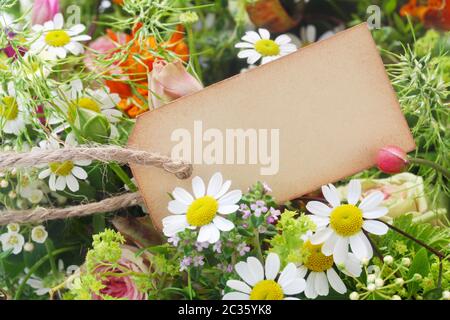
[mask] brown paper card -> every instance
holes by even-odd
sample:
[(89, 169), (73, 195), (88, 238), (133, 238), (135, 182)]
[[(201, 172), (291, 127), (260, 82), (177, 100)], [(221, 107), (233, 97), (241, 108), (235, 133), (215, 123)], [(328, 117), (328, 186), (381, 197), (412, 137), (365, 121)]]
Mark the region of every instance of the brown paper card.
[[(265, 181), (273, 190), (273, 194), (280, 203), (312, 191), (327, 183), (341, 179), (373, 166), (377, 150), (386, 145), (397, 145), (410, 152), (416, 147), (400, 108), (375, 44), (366, 23), (342, 32), (331, 38), (311, 45), (285, 57), (213, 85), (195, 94), (182, 98), (139, 117), (129, 141), (129, 147), (142, 150), (157, 152), (170, 156), (173, 147), (179, 143), (170, 140), (175, 129), (186, 128), (194, 140), (194, 121), (201, 121), (203, 132), (211, 128), (217, 129), (225, 135), (226, 129), (265, 129), (269, 137), (274, 130), (279, 129), (279, 166), (276, 175), (261, 175), (262, 164), (245, 164), (194, 164), (193, 176), (198, 175), (207, 183), (213, 172), (220, 171), (225, 179), (232, 179), (232, 189), (241, 189), (244, 193), (255, 181)], [(132, 170), (151, 216), (157, 227), (161, 229), (161, 219), (169, 214), (167, 207), (169, 200), (168, 194), (177, 186), (183, 187), (192, 193), (191, 179), (181, 180), (163, 170), (149, 166), (131, 165)], [(247, 157), (257, 153), (248, 151)], [(204, 148), (210, 143), (203, 141)]]

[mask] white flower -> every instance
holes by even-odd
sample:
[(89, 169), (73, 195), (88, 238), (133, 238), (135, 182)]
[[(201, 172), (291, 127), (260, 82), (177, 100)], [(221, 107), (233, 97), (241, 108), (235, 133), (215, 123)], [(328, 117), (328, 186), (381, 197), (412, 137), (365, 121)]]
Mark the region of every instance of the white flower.
[(84, 52), (84, 48), (78, 41), (87, 41), (92, 38), (88, 35), (78, 35), (86, 29), (84, 25), (80, 24), (74, 25), (68, 29), (64, 29), (64, 19), (62, 14), (58, 13), (54, 17), (52, 21), (45, 22), (44, 25), (33, 25), (32, 30), (40, 35), (38, 39), (31, 44), (31, 51), (36, 52), (47, 51), (55, 55), (60, 58), (65, 58), (68, 52), (78, 55)]
[[(79, 190), (79, 183), (77, 179), (86, 180), (88, 176), (86, 171), (80, 166), (86, 166), (91, 164), (91, 160), (80, 160), (74, 161), (68, 160), (66, 161), (49, 163), (47, 168), (39, 173), (39, 179), (45, 179), (49, 176), (49, 188), (53, 191), (63, 191), (67, 186), (71, 192), (75, 192)], [(59, 149), (61, 146), (55, 139), (51, 138), (47, 141), (42, 141), (38, 144), (40, 149), (51, 150)], [(68, 145), (75, 146), (76, 142), (73, 135), (68, 134), (65, 143)]]
[(227, 193), (231, 185), (230, 179), (224, 182), (221, 174), (217, 172), (211, 178), (206, 189), (205, 185), (202, 179), (197, 176), (192, 179), (192, 186), (194, 197), (184, 189), (179, 187), (175, 188), (172, 194), (175, 200), (170, 201), (168, 205), (168, 209), (173, 215), (163, 218), (163, 231), (166, 236), (170, 237), (177, 233), (187, 229), (193, 229), (200, 228), (197, 240), (199, 242), (205, 242), (214, 243), (218, 241), (220, 237), (220, 231), (229, 231), (234, 228), (234, 224), (218, 214), (225, 215), (236, 212), (240, 207), (236, 204), (241, 198), (243, 193), (239, 190), (233, 190)]
[(313, 25), (307, 25), (307, 26), (300, 28), (300, 43), (301, 43), (300, 47), (304, 47), (312, 43), (324, 40), (334, 35), (338, 32), (344, 29), (343, 25), (338, 26), (335, 28), (324, 33), (318, 38), (317, 37), (317, 30), (315, 26)]
[(8, 232), (1, 235), (0, 236), (0, 241), (2, 244), (2, 250), (5, 251), (12, 249), (12, 253), (16, 255), (20, 253), (22, 250), (25, 240), (23, 236), (20, 233), (16, 232)]
[[(349, 250), (349, 244), (352, 251), (359, 260), (370, 259), (373, 255), (372, 247), (363, 230), (378, 235), (382, 235), (388, 232), (388, 228), (384, 223), (374, 220), (387, 214), (388, 210), (387, 208), (379, 206), (384, 198), (383, 193), (378, 191), (372, 193), (360, 202), (361, 192), (361, 183), (357, 180), (352, 180), (349, 185), (347, 198), (348, 204), (341, 204), (337, 190), (331, 183), (327, 186), (322, 186), (322, 192), (326, 200), (331, 204), (331, 208), (326, 204), (316, 201), (307, 202), (307, 209), (315, 215), (309, 216), (317, 226), (317, 231), (311, 238), (311, 243), (315, 244), (319, 244), (323, 243), (322, 252), (327, 256), (333, 255), (334, 260), (337, 264), (341, 264), (346, 260)], [(359, 202), (358, 206), (355, 205)]]
[[(73, 108), (78, 108), (91, 111), (96, 113), (100, 113), (104, 115), (110, 123), (117, 123), (122, 115), (121, 111), (117, 110), (116, 107), (120, 101), (119, 95), (114, 93), (110, 93), (109, 88), (105, 87), (101, 89), (94, 90), (88, 89), (84, 89), (81, 80), (77, 80), (71, 81), (69, 88), (63, 90), (61, 98), (60, 96), (55, 97), (55, 102), (69, 118), (73, 112)], [(113, 125), (111, 125), (111, 138), (118, 136), (118, 129)], [(56, 118), (52, 117), (49, 123), (54, 124), (66, 121), (62, 118)]]
[(238, 291), (228, 293), (223, 296), (223, 300), (298, 300), (298, 298), (292, 297), (285, 297), (291, 295), (296, 295), (305, 290), (306, 285), (305, 281), (300, 275), (296, 267), (293, 263), (288, 263), (279, 276), (280, 266), (280, 260), (277, 254), (273, 253), (268, 253), (264, 267), (259, 260), (254, 257), (247, 258), (247, 262), (240, 262), (235, 265), (236, 271), (243, 281), (235, 280), (227, 280), (227, 286)]
[(33, 204), (37, 204), (41, 202), (44, 198), (44, 191), (40, 189), (48, 189), (44, 184), (43, 182), (39, 180), (35, 180), (31, 181), (27, 180), (29, 181), (25, 181), (23, 185), (19, 185), (18, 188), (18, 193), (19, 193), (21, 197), (25, 198)]
[(27, 123), (26, 110), (24, 103), (21, 97), (15, 93), (16, 91), (12, 82), (8, 82), (6, 93), (0, 86), (0, 127), (3, 132), (10, 134), (18, 135), (24, 130)]
[[(66, 270), (65, 270), (63, 261), (60, 258), (58, 261), (58, 271), (59, 271), (56, 275), (51, 272), (44, 278), (41, 278), (33, 275), (26, 282), (31, 288), (35, 289), (35, 295), (41, 296), (49, 293), (52, 288), (58, 285), (63, 282), (65, 277), (69, 277), (79, 270), (79, 266), (73, 265), (68, 266)], [(27, 269), (24, 269), (25, 273), (29, 273)]]
[(40, 225), (35, 227), (34, 227), (31, 232), (31, 238), (34, 242), (39, 243), (44, 243), (46, 240), (48, 236), (48, 232), (46, 230), (44, 226)]
[(16, 223), (11, 223), (7, 225), (7, 230), (10, 232), (14, 232), (18, 233), (20, 230), (20, 225)]
[(247, 58), (247, 63), (251, 65), (256, 63), (262, 57), (262, 64), (264, 64), (296, 51), (297, 47), (291, 43), (291, 38), (286, 35), (280, 35), (275, 40), (271, 40), (269, 31), (261, 28), (257, 32), (253, 31), (247, 31), (245, 35), (242, 38), (243, 42), (240, 42), (235, 45), (236, 48), (245, 49), (238, 52), (238, 58)]
[[(309, 274), (306, 281), (305, 294), (307, 298), (314, 299), (318, 296), (327, 296), (329, 293), (329, 284), (337, 293), (344, 294), (347, 290), (345, 285), (338, 274), (333, 267), (334, 266), (333, 255), (327, 256), (322, 253), (322, 244), (312, 244), (310, 240), (308, 239), (304, 242), (302, 250), (309, 252), (307, 258), (299, 268), (300, 277), (305, 277), (309, 271)], [(342, 265), (339, 267), (341, 272), (352, 277), (358, 277), (362, 271), (361, 263), (353, 254), (349, 254)]]

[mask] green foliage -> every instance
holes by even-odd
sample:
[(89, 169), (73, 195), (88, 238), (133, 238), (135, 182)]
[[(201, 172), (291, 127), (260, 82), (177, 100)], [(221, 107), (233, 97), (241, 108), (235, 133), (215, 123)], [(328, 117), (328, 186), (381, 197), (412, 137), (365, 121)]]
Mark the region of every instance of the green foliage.
[(304, 241), (303, 239), (307, 232), (316, 228), (314, 224), (304, 213), (299, 216), (297, 212), (285, 210), (282, 214), (281, 218), (276, 226), (278, 232), (269, 242), (271, 246), (270, 251), (278, 254), (283, 266), (291, 262), (297, 264), (301, 264), (307, 257), (302, 249)]

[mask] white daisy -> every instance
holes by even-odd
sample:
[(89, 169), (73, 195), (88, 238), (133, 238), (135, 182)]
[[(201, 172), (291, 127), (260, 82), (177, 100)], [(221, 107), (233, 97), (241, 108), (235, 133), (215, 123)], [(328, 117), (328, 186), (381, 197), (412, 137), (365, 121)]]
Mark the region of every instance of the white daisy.
[(26, 110), (22, 98), (16, 94), (16, 91), (12, 82), (7, 83), (7, 89), (5, 92), (0, 86), (0, 127), (5, 133), (17, 135), (24, 131), (25, 127), (28, 122)]
[(16, 232), (12, 232), (10, 231), (1, 235), (0, 236), (0, 241), (2, 245), (2, 250), (5, 251), (12, 249), (12, 253), (16, 255), (20, 253), (22, 250), (25, 240), (23, 236), (20, 233)]
[[(235, 280), (231, 280), (227, 281), (227, 286), (238, 291), (228, 293), (223, 296), (223, 300), (298, 300), (298, 298), (292, 297), (285, 297), (291, 295), (296, 295), (305, 290), (306, 284), (305, 280), (300, 275), (299, 271), (293, 263), (289, 263), (278, 276), (280, 269), (280, 260), (277, 254), (273, 253), (269, 253), (265, 262), (265, 267), (256, 257), (251, 257), (247, 258), (247, 262), (240, 262), (235, 265), (236, 271), (243, 281)], [(277, 282), (275, 279), (278, 278)]]
[[(91, 160), (80, 160), (74, 161), (68, 160), (66, 161), (49, 163), (47, 168), (40, 172), (39, 179), (45, 179), (49, 176), (49, 188), (53, 191), (63, 191), (67, 186), (71, 192), (75, 192), (79, 190), (79, 183), (77, 179), (86, 180), (88, 176), (86, 171), (80, 166), (86, 166), (91, 164)], [(54, 138), (47, 141), (41, 141), (39, 144), (39, 149), (50, 150), (60, 149), (61, 145)], [(71, 146), (76, 146), (77, 144), (73, 135), (69, 134), (66, 139), (65, 144)]]
[(235, 45), (236, 48), (245, 49), (238, 52), (238, 58), (247, 58), (247, 63), (251, 65), (256, 63), (262, 57), (262, 64), (267, 63), (283, 56), (296, 51), (297, 47), (291, 43), (291, 38), (286, 35), (280, 35), (275, 40), (271, 40), (269, 31), (261, 28), (257, 32), (253, 31), (247, 31), (245, 35), (240, 39), (244, 42), (240, 42)]
[[(318, 296), (327, 296), (329, 293), (329, 285), (337, 292), (343, 295), (347, 290), (345, 285), (333, 267), (334, 263), (332, 255), (326, 256), (321, 252), (322, 244), (313, 245), (310, 240), (306, 240), (303, 246), (303, 250), (307, 250), (309, 254), (304, 262), (299, 268), (300, 277), (304, 278), (307, 274), (309, 272), (306, 282), (305, 294), (307, 298), (314, 299)], [(342, 272), (353, 277), (358, 277), (362, 271), (361, 263), (353, 254), (349, 254), (345, 260), (341, 269)]]
[(34, 242), (39, 243), (41, 244), (45, 242), (48, 237), (48, 233), (45, 228), (44, 226), (40, 225), (35, 227), (34, 227), (31, 232), (31, 238)]
[(348, 204), (341, 204), (338, 191), (331, 183), (327, 186), (322, 186), (322, 192), (325, 198), (331, 205), (331, 207), (321, 202), (315, 201), (309, 201), (306, 207), (313, 215), (309, 216), (317, 226), (317, 231), (310, 239), (312, 244), (319, 244), (323, 243), (322, 252), (327, 256), (333, 255), (334, 261), (338, 264), (344, 263), (347, 257), (349, 250), (349, 244), (352, 251), (359, 260), (370, 259), (373, 255), (372, 247), (366, 235), (363, 233), (363, 229), (368, 232), (378, 235), (382, 235), (388, 232), (388, 228), (384, 223), (374, 220), (383, 216), (389, 212), (387, 208), (379, 206), (384, 198), (383, 193), (378, 191), (372, 193), (360, 202), (361, 192), (361, 183), (357, 180), (352, 180), (349, 184), (347, 198)]
[(338, 32), (343, 30), (345, 26), (338, 26), (335, 28), (331, 30), (327, 31), (317, 38), (317, 30), (315, 26), (313, 25), (306, 25), (308, 26), (301, 27), (300, 30), (300, 46), (298, 47), (304, 47), (312, 43), (324, 40), (329, 38), (336, 34)]
[(65, 58), (69, 52), (75, 55), (78, 55), (84, 52), (84, 48), (78, 41), (87, 41), (92, 38), (88, 35), (79, 35), (87, 28), (81, 24), (74, 25), (68, 29), (64, 29), (64, 19), (62, 14), (58, 13), (53, 18), (53, 20), (45, 22), (44, 25), (35, 25), (31, 28), (34, 32), (39, 33), (39, 38), (31, 44), (31, 51), (36, 52), (47, 51), (54, 54), (60, 58)]
[(168, 205), (168, 209), (173, 215), (163, 218), (163, 232), (167, 237), (171, 237), (177, 233), (187, 229), (193, 229), (200, 228), (197, 240), (199, 242), (205, 242), (214, 243), (218, 241), (220, 237), (220, 231), (229, 231), (234, 228), (234, 224), (218, 214), (225, 215), (236, 212), (240, 207), (236, 204), (242, 198), (242, 192), (239, 190), (233, 190), (227, 193), (231, 185), (230, 179), (224, 182), (221, 173), (217, 172), (211, 178), (206, 189), (205, 185), (202, 179), (197, 176), (192, 179), (192, 186), (194, 197), (185, 189), (178, 187), (171, 193), (175, 200), (170, 201)]
[[(77, 108), (79, 108), (103, 114), (111, 124), (119, 122), (122, 114), (116, 107), (120, 101), (119, 95), (114, 93), (110, 93), (109, 88), (105, 87), (101, 89), (94, 90), (88, 89), (84, 89), (81, 80), (73, 80), (67, 89), (62, 91), (62, 96), (57, 96), (55, 99), (55, 103), (60, 107), (62, 111), (66, 113), (68, 118), (74, 117)], [(118, 135), (118, 131), (115, 125), (111, 125), (111, 133), (110, 137), (113, 138)], [(56, 117), (52, 117), (49, 121), (50, 124), (55, 124), (59, 122), (64, 122), (64, 119)]]

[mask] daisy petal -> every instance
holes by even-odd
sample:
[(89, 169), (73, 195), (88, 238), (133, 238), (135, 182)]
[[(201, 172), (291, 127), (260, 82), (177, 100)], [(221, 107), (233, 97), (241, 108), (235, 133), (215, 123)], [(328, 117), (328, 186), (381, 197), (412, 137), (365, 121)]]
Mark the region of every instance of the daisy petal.
[(200, 198), (204, 196), (206, 191), (205, 185), (203, 181), (200, 177), (197, 176), (192, 179), (192, 188), (195, 198)]
[(359, 233), (352, 236), (350, 236), (349, 240), (351, 249), (353, 253), (358, 259), (363, 260), (363, 259), (368, 257), (368, 254), (366, 246), (363, 239), (360, 237), (365, 235), (361, 232), (359, 232)]
[(329, 224), (329, 218), (321, 217), (314, 215), (308, 215), (308, 218), (313, 221), (316, 226), (316, 230), (319, 230), (325, 227)]
[(387, 214), (389, 210), (385, 207), (377, 207), (375, 208), (367, 211), (363, 211), (363, 217), (367, 219), (376, 219), (381, 217)]
[(198, 235), (197, 242), (205, 242), (214, 243), (218, 241), (220, 237), (220, 233), (218, 229), (213, 223), (206, 225), (201, 227)]
[(168, 207), (169, 212), (173, 213), (174, 214), (182, 214), (187, 212), (188, 206), (182, 203), (177, 200), (173, 200), (169, 202)]
[(373, 251), (372, 246), (366, 235), (363, 233), (361, 233), (360, 236), (361, 240), (363, 241), (366, 248), (367, 253), (367, 257), (364, 257), (370, 260), (371, 259), (373, 255)]
[(248, 259), (247, 257), (247, 263), (249, 270), (253, 275), (254, 279), (259, 282), (260, 281), (264, 280), (264, 270), (263, 266), (259, 260), (257, 258), (253, 257), (249, 257)]
[(383, 235), (387, 233), (389, 229), (387, 225), (379, 221), (371, 220), (365, 220), (363, 224), (363, 229), (373, 234), (378, 235)]
[(315, 272), (311, 272), (308, 277), (306, 281), (305, 296), (310, 299), (315, 299), (317, 296), (318, 295), (315, 289), (315, 277), (316, 273)]
[(221, 174), (222, 173), (216, 172), (211, 178), (208, 184), (207, 191), (207, 195), (214, 197), (220, 190), (222, 186), (223, 179)]
[(348, 252), (348, 246), (349, 242), (348, 238), (344, 237), (340, 237), (338, 236), (333, 252), (333, 257), (336, 264), (339, 264), (344, 263), (347, 258)]
[(322, 246), (322, 250), (321, 248), (322, 253), (326, 256), (329, 256), (333, 254), (334, 248), (337, 241), (337, 237), (338, 237), (334, 232), (325, 242)]
[(327, 296), (329, 292), (329, 287), (327, 278), (325, 273), (323, 272), (317, 272), (315, 278), (315, 290), (319, 295), (323, 296)]
[(321, 202), (317, 201), (311, 201), (307, 203), (306, 207), (308, 211), (319, 216), (325, 217), (329, 217), (330, 214), (332, 210), (332, 208)]
[(64, 176), (58, 176), (56, 180), (55, 185), (56, 190), (61, 191), (65, 189), (66, 185), (66, 177)]
[(298, 273), (296, 266), (295, 267), (294, 263), (289, 263), (282, 271), (278, 280), (278, 284), (283, 287), (287, 286), (288, 285), (297, 277)]
[(283, 34), (283, 35), (278, 36), (275, 40), (275, 44), (276, 43), (279, 45), (284, 45), (289, 43), (290, 41), (291, 43), (291, 38), (288, 36)]
[(361, 184), (359, 180), (351, 180), (348, 186), (348, 190), (347, 199), (349, 204), (355, 205), (359, 200), (361, 196)]
[(66, 177), (66, 183), (68, 188), (73, 192), (77, 192), (79, 189), (79, 183), (77, 179), (72, 175), (71, 174), (67, 176)]
[(84, 169), (75, 166), (72, 170), (72, 174), (77, 178), (83, 180), (84, 180), (88, 177), (87, 173)]
[(334, 208), (340, 205), (340, 200), (339, 195), (333, 185), (329, 184), (328, 186), (322, 186), (322, 191), (323, 195), (325, 198), (333, 207)]
[(250, 295), (239, 292), (232, 292), (225, 294), (222, 299), (225, 300), (249, 300), (249, 296)]
[(51, 171), (48, 167), (48, 169), (46, 169), (39, 173), (38, 178), (40, 179), (44, 179), (48, 177), (51, 173)]
[(248, 58), (258, 53), (253, 49), (248, 49), (246, 50), (242, 50), (237, 54), (238, 58)]
[(360, 260), (357, 259), (354, 254), (349, 254), (349, 256), (345, 263), (345, 273), (353, 277), (359, 277), (362, 271), (362, 268)]
[(236, 44), (235, 47), (236, 48), (254, 48), (254, 44), (247, 42), (240, 42)]
[(194, 200), (192, 196), (184, 189), (179, 187), (176, 187), (172, 193), (173, 197), (180, 202), (186, 205), (190, 205), (193, 201)]
[(308, 271), (308, 270), (305, 266), (301, 266), (297, 269), (298, 271), (298, 277), (303, 278), (304, 278)]
[(380, 191), (377, 191), (373, 192), (361, 201), (359, 208), (364, 211), (369, 211), (379, 206), (384, 199), (384, 194)]
[(267, 29), (259, 28), (258, 31), (262, 39), (270, 39), (270, 33)]
[(224, 195), (229, 189), (231, 185), (231, 181), (229, 180), (228, 180), (224, 182), (221, 188), (217, 194), (215, 196), (216, 199), (218, 199)]
[(306, 282), (305, 280), (300, 278), (297, 278), (292, 281), (286, 286), (282, 287), (284, 294), (291, 295), (293, 295), (298, 294), (304, 291), (306, 287)]
[(313, 235), (312, 235), (310, 239), (311, 243), (315, 245), (323, 243), (335, 232), (330, 228), (325, 228), (318, 231)]
[(237, 205), (230, 205), (226, 206), (219, 206), (218, 211), (221, 214), (227, 215), (228, 214), (236, 212), (239, 208), (239, 206)]
[(162, 220), (163, 226), (163, 232), (165, 236), (170, 237), (181, 231), (185, 230), (189, 225), (186, 218), (186, 215), (176, 215), (174, 216), (170, 216), (166, 217)]
[(57, 29), (62, 29), (64, 24), (64, 22), (63, 15), (61, 13), (57, 13), (53, 18), (54, 28)]
[(261, 58), (261, 54), (260, 54), (255, 51), (253, 55), (248, 57), (247, 62), (247, 63), (251, 65), (255, 63)]
[(86, 28), (84, 25), (80, 24), (77, 24), (73, 26), (67, 31), (69, 31), (71, 35), (75, 35), (83, 32)]
[(249, 42), (253, 44), (257, 41), (262, 39), (261, 38), (260, 36), (257, 32), (253, 31), (248, 31), (242, 38), (242, 40)]
[(49, 187), (52, 191), (56, 191), (56, 176), (55, 174), (51, 174), (49, 180)]
[(218, 216), (216, 216), (213, 220), (214, 225), (221, 231), (225, 231), (226, 232), (231, 230), (235, 227), (234, 223), (222, 217)]
[(270, 280), (274, 280), (278, 274), (278, 273), (280, 269), (280, 260), (277, 254), (273, 253), (269, 253), (266, 259), (265, 264), (265, 269), (266, 279)]
[(255, 279), (254, 275), (250, 271), (247, 263), (240, 261), (242, 262), (238, 262), (235, 266), (235, 269), (237, 273), (241, 278), (243, 280), (252, 287), (254, 285), (259, 281)]
[(344, 294), (347, 290), (345, 285), (339, 276), (333, 268), (331, 268), (327, 270), (327, 274), (328, 280), (332, 288), (337, 292), (341, 294)]
[(242, 191), (240, 190), (232, 190), (219, 199), (219, 205), (222, 206), (233, 205), (237, 203), (242, 197)]
[(251, 289), (245, 282), (237, 280), (228, 280), (226, 284), (226, 285), (232, 289), (245, 293), (250, 294), (251, 290)]

